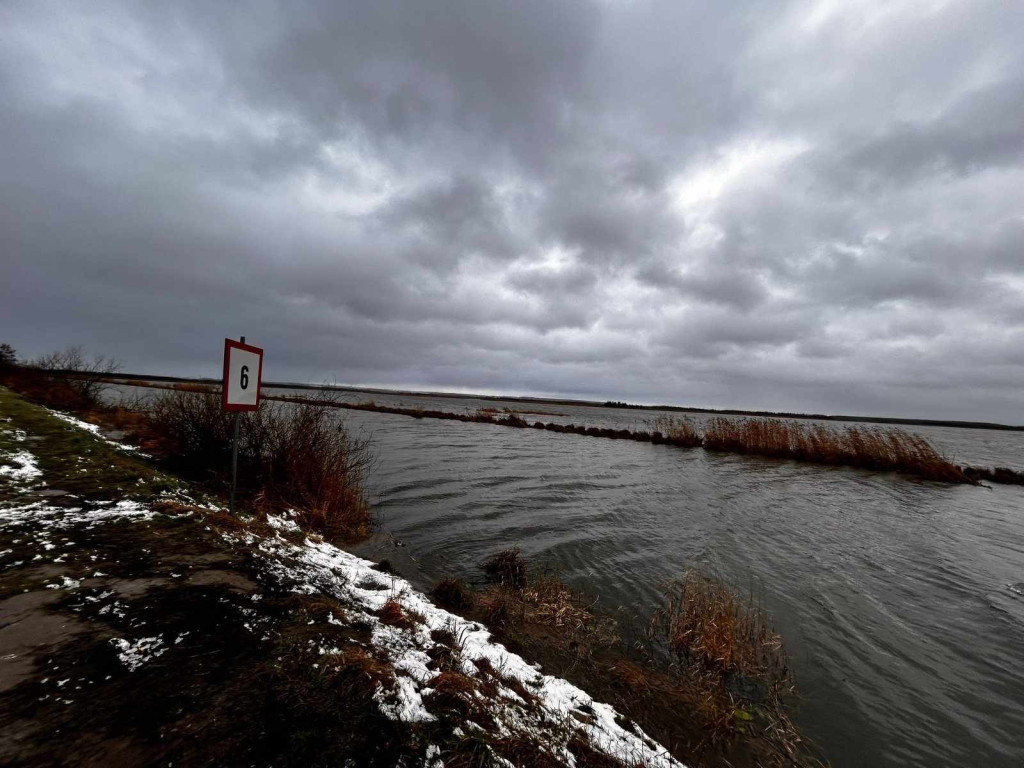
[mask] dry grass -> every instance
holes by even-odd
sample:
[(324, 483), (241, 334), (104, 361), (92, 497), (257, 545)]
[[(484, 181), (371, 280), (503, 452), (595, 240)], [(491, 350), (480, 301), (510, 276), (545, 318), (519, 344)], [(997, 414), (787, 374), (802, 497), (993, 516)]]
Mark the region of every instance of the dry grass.
[(743, 600), (721, 581), (689, 570), (666, 592), (666, 603), (655, 619), (674, 655), (686, 661), (725, 674), (736, 674), (774, 684), (787, 680), (789, 675), (788, 664), (781, 637), (771, 627), (764, 613), (750, 600)]
[(412, 629), (413, 622), (403, 609), (398, 601), (393, 598), (389, 598), (378, 612), (378, 617), (382, 623), (391, 626), (407, 629)]
[(508, 588), (521, 589), (527, 585), (527, 565), (522, 556), (521, 550), (516, 548), (499, 551), (488, 558), (484, 563), (482, 567), (489, 580)]
[(684, 417), (660, 417), (654, 421), (653, 427), (655, 431), (652, 435), (652, 442), (663, 442), (683, 447), (697, 447), (702, 445), (702, 438), (691, 419)]
[(473, 594), (462, 579), (445, 579), (435, 585), (430, 594), (435, 603), (449, 611), (458, 612), (466, 611), (472, 608), (474, 604)]
[(794, 691), (788, 658), (780, 635), (774, 631), (769, 618), (752, 598), (743, 599), (720, 580), (691, 570), (667, 588), (664, 607), (653, 616), (647, 636), (652, 648), (663, 648), (673, 661), (675, 676), (688, 690), (703, 726), (704, 738), (709, 745), (732, 743), (740, 734), (754, 734), (770, 747), (773, 764), (784, 765), (793, 760), (801, 740), (785, 711), (784, 702)]
[[(945, 457), (923, 438), (896, 428), (865, 428), (851, 427), (844, 430), (783, 419), (754, 417), (742, 419), (718, 417), (709, 420), (702, 431), (687, 417), (664, 417), (654, 422), (652, 431), (620, 429), (556, 423), (528, 422), (507, 409), (501, 412), (493, 408), (482, 408), (471, 414), (380, 405), (371, 401), (359, 404), (336, 402), (334, 407), (410, 416), (416, 418), (431, 418), (542, 430), (558, 433), (610, 439), (619, 439), (764, 456), (816, 463), (850, 466), (909, 474), (940, 482), (971, 483), (985, 471), (967, 467), (967, 473)], [(1020, 482), (1019, 477), (1004, 473), (988, 478), (998, 482)], [(292, 402), (302, 402), (305, 398), (281, 397)]]
[(614, 620), (597, 617), (593, 611), (592, 601), (587, 600), (581, 593), (572, 590), (561, 580), (549, 575), (532, 580), (521, 592), (520, 597), (525, 606), (528, 620), (558, 628), (574, 638), (586, 638), (586, 647), (611, 645), (618, 640)]
[(475, 604), (489, 627), (512, 630), (525, 626), (544, 627), (550, 634), (549, 643), (571, 652), (574, 662), (590, 656), (595, 649), (610, 647), (619, 641), (614, 620), (596, 614), (593, 610), (593, 602), (580, 592), (573, 590), (553, 575), (545, 575), (532, 579), (528, 577), (528, 567), (519, 549), (508, 549), (491, 556), (482, 566), (489, 579), (496, 584), (476, 596)]
[[(813, 764), (783, 704), (792, 690), (788, 662), (781, 639), (752, 600), (744, 600), (720, 581), (688, 573), (667, 591), (665, 604), (648, 626), (627, 642), (616, 620), (596, 609), (596, 602), (550, 575), (532, 577), (518, 550), (507, 550), (486, 561), (494, 585), (477, 594), (474, 612), (509, 648), (544, 664), (545, 669), (569, 679), (634, 721), (686, 763), (697, 766), (744, 764), (775, 766)], [(502, 676), (488, 665), (477, 665), (483, 680), (479, 689), (486, 695)], [(503, 585), (501, 574), (512, 570), (514, 583), (522, 573), (526, 582), (520, 587)], [(601, 756), (586, 754), (582, 764), (600, 764)], [(526, 701), (534, 694), (525, 689), (520, 694)]]

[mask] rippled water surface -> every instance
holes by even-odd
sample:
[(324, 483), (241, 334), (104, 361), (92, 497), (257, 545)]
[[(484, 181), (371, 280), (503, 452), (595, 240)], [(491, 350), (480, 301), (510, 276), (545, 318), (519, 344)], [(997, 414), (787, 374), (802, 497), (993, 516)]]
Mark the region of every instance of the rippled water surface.
[[(356, 434), (372, 438), (378, 460), (372, 482), (384, 533), (362, 547), (364, 555), (389, 558), (421, 588), (449, 574), (478, 579), (477, 563), (494, 550), (516, 545), (534, 562), (556, 566), (567, 581), (599, 595), (605, 606), (629, 606), (642, 612), (657, 604), (659, 584), (695, 565), (711, 566), (740, 589), (754, 588), (773, 615), (792, 655), (803, 700), (796, 721), (836, 766), (1024, 766), (1024, 488), (945, 486), (887, 474), (708, 453), (662, 446), (475, 424), (343, 411), (342, 416)], [(451, 411), (503, 406), (559, 412), (526, 419), (613, 426), (641, 426), (651, 413), (576, 406), (539, 406), (461, 399), (374, 396), (378, 401)], [(1021, 433), (913, 427), (962, 462), (1022, 467), (1024, 437)]]

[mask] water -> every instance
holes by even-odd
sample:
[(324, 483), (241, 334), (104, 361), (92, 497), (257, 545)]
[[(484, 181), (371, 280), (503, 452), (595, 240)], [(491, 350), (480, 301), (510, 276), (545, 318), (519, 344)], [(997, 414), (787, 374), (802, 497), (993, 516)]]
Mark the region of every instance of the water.
[[(495, 426), (342, 411), (352, 432), (372, 439), (378, 460), (371, 484), (384, 532), (360, 548), (364, 555), (388, 558), (421, 588), (451, 574), (477, 581), (477, 566), (490, 552), (518, 545), (532, 562), (556, 567), (565, 580), (596, 594), (605, 606), (629, 606), (642, 614), (658, 603), (658, 585), (693, 566), (710, 567), (742, 589), (753, 588), (773, 615), (791, 653), (803, 699), (795, 720), (836, 766), (1022, 766), (1024, 751), (1024, 488), (938, 485), (892, 475)], [(653, 415), (641, 411), (441, 398), (350, 394), (349, 399), (456, 411), (492, 407), (559, 412), (526, 419), (638, 428)], [(1023, 433), (912, 427), (962, 462), (1022, 468)]]

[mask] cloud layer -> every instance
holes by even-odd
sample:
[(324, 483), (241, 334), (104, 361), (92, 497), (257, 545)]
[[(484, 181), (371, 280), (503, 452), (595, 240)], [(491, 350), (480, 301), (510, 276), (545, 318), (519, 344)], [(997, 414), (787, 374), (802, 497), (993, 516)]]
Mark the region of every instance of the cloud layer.
[(72, 341), (119, 356), (134, 371), (216, 374), (221, 338), (243, 334), (268, 349), (268, 378), (579, 396), (702, 405), (1021, 421), (1024, 341), (1024, 5), (993, 0), (735, 2), (548, 0), (342, 3), (295, 3), (11, 3), (0, 6), (0, 268), (0, 328), (23, 353), (37, 354)]

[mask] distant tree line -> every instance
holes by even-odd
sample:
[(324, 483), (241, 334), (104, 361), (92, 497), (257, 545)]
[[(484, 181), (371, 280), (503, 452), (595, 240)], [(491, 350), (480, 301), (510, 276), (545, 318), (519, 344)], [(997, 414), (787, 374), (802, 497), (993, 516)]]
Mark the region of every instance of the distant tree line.
[[(18, 390), (28, 389), (40, 398), (45, 391), (53, 406), (88, 407), (99, 403), (102, 392), (109, 385), (108, 378), (121, 370), (121, 363), (113, 357), (102, 355), (87, 357), (81, 345), (75, 345), (28, 361), (20, 360), (14, 347), (8, 343), (0, 343), (0, 382), (10, 384), (13, 376), (18, 379)], [(61, 387), (54, 386), (59, 379)]]

